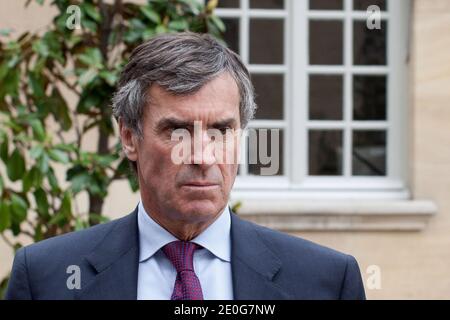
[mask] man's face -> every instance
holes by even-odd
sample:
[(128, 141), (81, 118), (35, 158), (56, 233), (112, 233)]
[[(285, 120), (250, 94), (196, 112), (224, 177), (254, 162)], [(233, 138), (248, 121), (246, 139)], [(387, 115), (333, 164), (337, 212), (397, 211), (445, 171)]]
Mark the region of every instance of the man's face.
[[(224, 73), (208, 83), (197, 92), (187, 96), (175, 96), (156, 85), (151, 86), (149, 93), (151, 102), (144, 111), (142, 125), (143, 139), (139, 139), (130, 133), (128, 129), (121, 125), (121, 137), (129, 159), (137, 162), (138, 174), (142, 199), (152, 213), (167, 218), (188, 222), (203, 222), (214, 218), (227, 204), (229, 195), (237, 173), (237, 157), (239, 150), (240, 133), (239, 90), (234, 80), (228, 73)], [(211, 128), (215, 133), (235, 131), (231, 135), (223, 136), (223, 144), (222, 153), (218, 152), (217, 141), (211, 139)], [(174, 148), (181, 149), (180, 146), (186, 147), (182, 153), (183, 163), (174, 160), (174, 155), (180, 156), (180, 152), (174, 152)], [(190, 139), (183, 137), (182, 142), (173, 136), (178, 132), (188, 133)], [(223, 162), (225, 153), (235, 155), (233, 159), (228, 158)]]

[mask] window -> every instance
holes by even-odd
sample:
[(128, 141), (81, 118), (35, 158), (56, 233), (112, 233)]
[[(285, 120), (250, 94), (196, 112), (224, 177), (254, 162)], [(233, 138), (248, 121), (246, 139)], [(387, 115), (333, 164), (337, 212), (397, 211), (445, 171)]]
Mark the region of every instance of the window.
[[(225, 40), (232, 49), (239, 53), (249, 69), (256, 91), (258, 108), (255, 119), (249, 124), (257, 141), (267, 138), (269, 147), (275, 136), (270, 129), (279, 129), (280, 146), (278, 152), (280, 164), (272, 176), (260, 175), (260, 169), (268, 165), (261, 161), (249, 163), (249, 155), (257, 147), (244, 138), (245, 162), (240, 165), (235, 191), (246, 195), (267, 194), (279, 191), (282, 196), (291, 195), (296, 198), (327, 197), (345, 198), (360, 197), (402, 199), (409, 197), (406, 186), (407, 124), (407, 95), (408, 1), (380, 0), (229, 0), (219, 2), (217, 13), (226, 24)], [(368, 5), (377, 5), (380, 10), (381, 29), (370, 29), (366, 26)]]

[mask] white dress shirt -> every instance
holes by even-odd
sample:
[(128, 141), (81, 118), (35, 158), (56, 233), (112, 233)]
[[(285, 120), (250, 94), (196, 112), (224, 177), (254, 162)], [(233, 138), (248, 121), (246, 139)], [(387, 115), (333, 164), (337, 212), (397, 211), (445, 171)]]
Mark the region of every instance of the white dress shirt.
[[(215, 300), (219, 299), (228, 300), (233, 300), (231, 261), (231, 238), (230, 234), (231, 224), (230, 212), (227, 206), (217, 219), (206, 229), (191, 241), (204, 247), (194, 252), (194, 269), (202, 288), (204, 300)], [(137, 296), (138, 300), (170, 300), (176, 279), (176, 270), (160, 249), (167, 244), (178, 239), (161, 226), (149, 216), (140, 201), (138, 208), (138, 223), (140, 251), (139, 255), (138, 288)]]

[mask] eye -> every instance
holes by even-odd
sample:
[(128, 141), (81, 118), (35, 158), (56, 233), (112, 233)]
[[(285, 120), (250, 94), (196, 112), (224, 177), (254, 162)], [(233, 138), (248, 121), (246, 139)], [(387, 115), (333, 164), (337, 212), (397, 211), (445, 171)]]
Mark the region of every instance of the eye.
[(189, 128), (185, 126), (170, 126), (172, 127), (168, 127), (167, 130), (169, 133), (173, 133), (175, 131), (180, 130), (184, 130), (182, 131), (187, 130), (188, 132)]
[(227, 126), (225, 127), (221, 127), (217, 129), (221, 131), (220, 132), (224, 135), (228, 132), (227, 131), (232, 129), (231, 127)]

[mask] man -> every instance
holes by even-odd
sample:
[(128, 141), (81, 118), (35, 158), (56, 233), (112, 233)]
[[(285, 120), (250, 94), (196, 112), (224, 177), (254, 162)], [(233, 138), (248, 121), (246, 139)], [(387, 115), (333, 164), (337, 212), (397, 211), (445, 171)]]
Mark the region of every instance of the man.
[[(223, 161), (218, 157), (219, 151), (237, 155), (241, 137), (241, 131), (252, 117), (255, 109), (253, 89), (248, 72), (237, 55), (209, 36), (190, 33), (159, 35), (135, 50), (123, 71), (113, 102), (114, 114), (118, 120), (123, 150), (130, 161), (139, 181), (141, 200), (134, 212), (123, 218), (82, 231), (68, 234), (43, 241), (21, 249), (17, 252), (6, 297), (10, 299), (364, 299), (365, 295), (357, 262), (354, 258), (303, 240), (244, 221), (232, 212), (227, 205), (238, 167), (237, 160)], [(217, 132), (224, 137), (221, 145), (211, 137), (218, 137)]]

